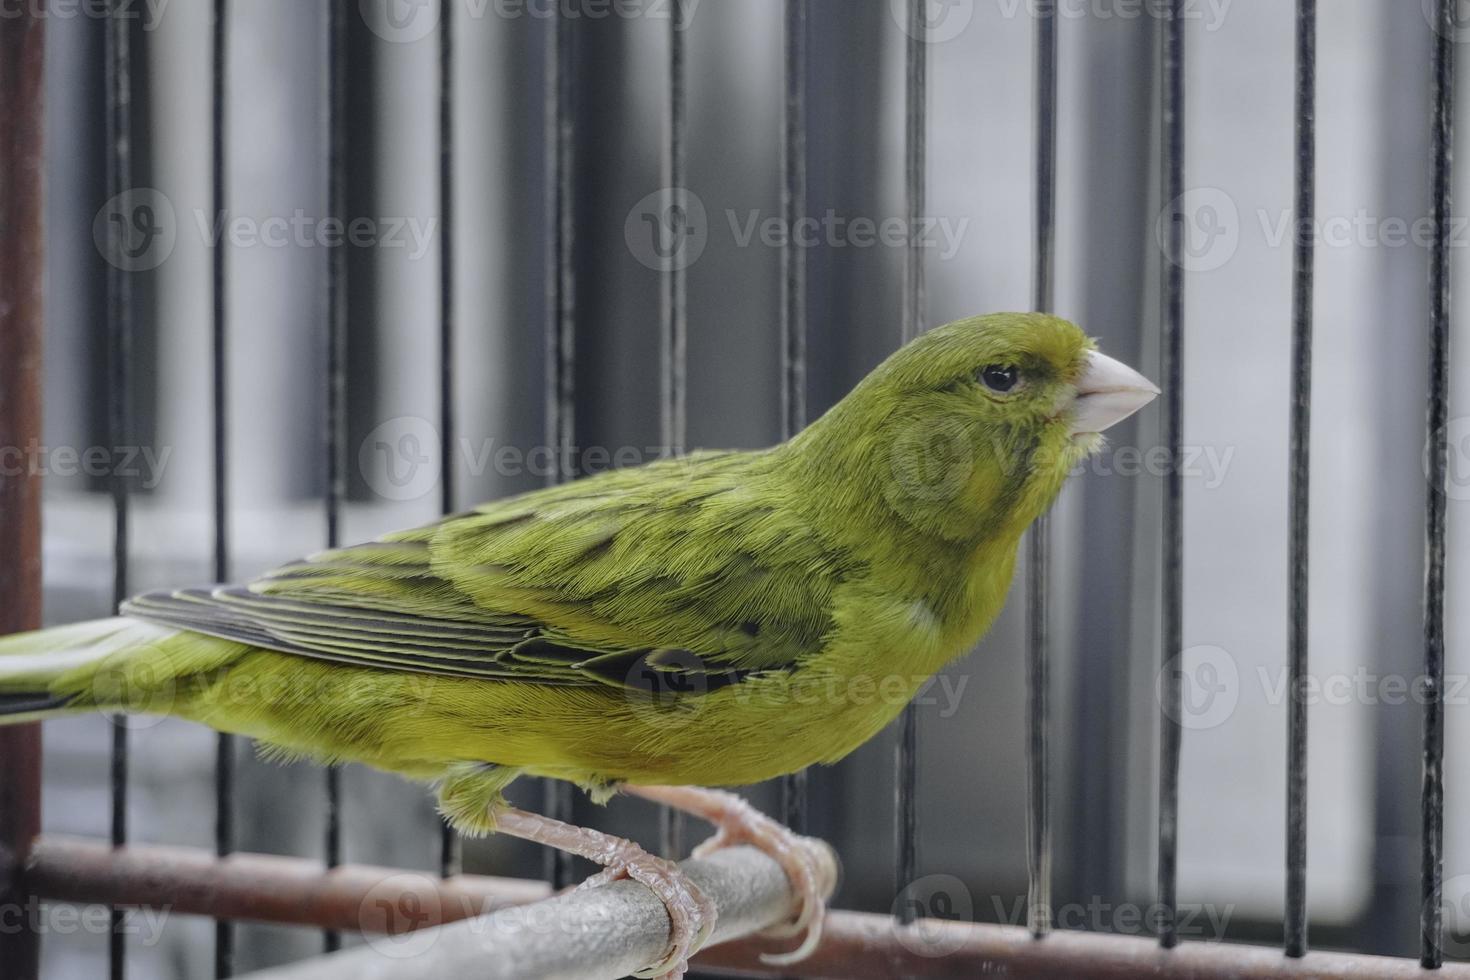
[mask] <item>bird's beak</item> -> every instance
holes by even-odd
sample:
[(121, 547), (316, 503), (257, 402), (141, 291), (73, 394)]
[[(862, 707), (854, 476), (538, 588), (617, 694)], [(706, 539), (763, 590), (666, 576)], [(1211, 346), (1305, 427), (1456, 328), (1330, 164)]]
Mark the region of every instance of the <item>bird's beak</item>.
[(1071, 434), (1076, 435), (1100, 433), (1137, 412), (1160, 394), (1160, 389), (1132, 368), (1095, 350), (1087, 353), (1086, 365), (1076, 384), (1076, 394), (1071, 413)]

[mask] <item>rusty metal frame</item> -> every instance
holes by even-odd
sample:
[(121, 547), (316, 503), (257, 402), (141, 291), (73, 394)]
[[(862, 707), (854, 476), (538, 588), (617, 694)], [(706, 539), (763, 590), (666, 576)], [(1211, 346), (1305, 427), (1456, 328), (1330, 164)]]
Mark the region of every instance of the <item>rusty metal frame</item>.
[[(0, 162), (0, 447), (23, 451), (41, 436), (41, 357), (43, 278), (42, 204), (43, 200), (43, 15), (31, 4), (0, 18)], [(39, 475), (24, 466), (20, 473), (0, 474), (0, 608), (0, 634), (39, 627), (41, 604), (41, 489)], [(41, 739), (40, 724), (0, 728), (0, 909), (22, 900), (29, 890), (21, 869), (40, 827)], [(18, 929), (0, 929), (0, 974), (15, 980), (28, 980), (39, 973), (38, 937), (22, 922)]]
[[(349, 864), (329, 870), (309, 859), (237, 853), (220, 859), (205, 849), (139, 845), (115, 849), (103, 841), (47, 836), (36, 841), (26, 866), (25, 881), (37, 897), (52, 900), (164, 909), (175, 912), (335, 929), (399, 934), (410, 928), (426, 928), (547, 898), (551, 889), (541, 881), (466, 875), (445, 880), (428, 873)], [(899, 976), (965, 978), (993, 975), (1023, 978), (1087, 977), (1102, 980), (1184, 977), (1200, 980), (1273, 980), (1277, 978), (1373, 978), (1383, 980), (1425, 976), (1414, 960), (1315, 952), (1296, 960), (1273, 948), (1213, 942), (1186, 942), (1166, 951), (1151, 938), (1059, 930), (1038, 941), (1024, 927), (927, 920), (906, 928), (886, 915), (839, 911), (831, 913), (822, 944), (811, 958), (779, 973), (795, 977)], [(711, 971), (772, 976), (758, 956), (781, 949), (782, 943), (746, 938), (701, 952), (694, 965)], [(1444, 980), (1470, 980), (1470, 964), (1447, 964), (1436, 974)]]

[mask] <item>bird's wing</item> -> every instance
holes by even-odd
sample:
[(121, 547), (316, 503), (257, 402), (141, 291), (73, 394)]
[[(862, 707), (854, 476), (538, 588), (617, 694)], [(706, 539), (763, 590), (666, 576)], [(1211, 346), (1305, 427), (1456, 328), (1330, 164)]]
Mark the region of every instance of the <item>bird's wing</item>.
[(363, 666), (559, 685), (670, 683), (672, 689), (703, 692), (761, 671), (788, 669), (816, 650), (831, 626), (832, 591), (855, 570), (844, 554), (829, 547), (775, 498), (769, 461), (761, 453), (712, 454), (616, 472), (500, 501), (417, 530), (395, 533), (372, 543), (329, 551), (270, 573), (247, 586), (146, 593), (123, 607), (129, 615), (280, 651)]

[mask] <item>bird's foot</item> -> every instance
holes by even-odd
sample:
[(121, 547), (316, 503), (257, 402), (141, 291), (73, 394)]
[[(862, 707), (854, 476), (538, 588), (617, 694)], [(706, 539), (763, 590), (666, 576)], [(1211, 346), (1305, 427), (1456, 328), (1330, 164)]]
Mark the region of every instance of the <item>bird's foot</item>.
[(578, 886), (578, 890), (595, 887), (625, 878), (635, 880), (650, 889), (665, 904), (670, 920), (670, 942), (668, 952), (662, 961), (636, 974), (640, 978), (656, 977), (660, 980), (677, 980), (686, 973), (689, 958), (711, 937), (717, 918), (717, 911), (712, 901), (672, 862), (649, 854), (633, 842), (585, 828), (577, 827), (535, 814), (508, 808), (494, 814), (495, 829), (500, 832), (576, 854), (603, 866), (604, 870), (592, 876)]
[(735, 793), (692, 787), (652, 787), (624, 786), (625, 791), (695, 815), (715, 825), (717, 832), (694, 850), (694, 856), (701, 857), (721, 848), (743, 844), (754, 846), (774, 859), (786, 873), (798, 901), (798, 912), (792, 921), (767, 930), (765, 935), (775, 938), (788, 938), (806, 933), (802, 943), (789, 953), (763, 955), (762, 960), (772, 966), (785, 966), (798, 962), (811, 954), (819, 943), (825, 916), (825, 896), (835, 883), (836, 868), (822, 866), (804, 839), (756, 809)]

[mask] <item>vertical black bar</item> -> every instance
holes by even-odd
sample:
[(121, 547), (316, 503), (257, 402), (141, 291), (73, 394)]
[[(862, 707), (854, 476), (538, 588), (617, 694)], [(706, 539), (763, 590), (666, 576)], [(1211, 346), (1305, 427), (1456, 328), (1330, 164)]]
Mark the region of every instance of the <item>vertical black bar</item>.
[(1431, 203), (1435, 232), (1430, 264), (1430, 370), (1427, 420), (1429, 459), (1426, 529), (1426, 567), (1424, 613), (1426, 699), (1423, 720), (1421, 965), (1435, 970), (1442, 965), (1443, 788), (1444, 721), (1444, 601), (1446, 550), (1446, 481), (1447, 477), (1451, 291), (1450, 238), (1452, 231), (1452, 168), (1456, 33), (1454, 0), (1438, 0), (1432, 69), (1432, 138)]
[[(925, 207), (927, 42), (924, 37), (927, 23), (924, 0), (911, 0), (908, 10), (906, 50), (905, 187), (908, 245), (905, 256), (903, 289), (902, 342), (908, 343), (922, 333), (925, 323), (925, 288), (922, 241), (920, 232)], [(896, 755), (895, 834), (896, 856), (896, 894), (901, 894), (915, 880), (917, 865), (917, 775), (918, 727), (914, 704), (908, 704), (902, 713)], [(900, 920), (906, 924), (914, 919), (913, 903), (901, 903)]]
[[(326, 350), (326, 379), (324, 431), (326, 466), (325, 519), (328, 548), (340, 545), (343, 503), (346, 491), (346, 332), (347, 328), (346, 253), (340, 246), (327, 250), (324, 326)], [(326, 0), (324, 7), (324, 28), (327, 70), (322, 109), (327, 131), (326, 154), (328, 213), (345, 222), (345, 175), (346, 119), (345, 115), (346, 23), (345, 0)], [(342, 787), (340, 766), (332, 765), (325, 770), (326, 822), (324, 845), (325, 864), (330, 868), (340, 865), (342, 856), (341, 809)], [(333, 951), (341, 947), (340, 933), (326, 929), (323, 936), (325, 950)]]
[[(0, 446), (28, 446), (42, 441), (44, 298), (44, 66), (47, 11), (32, 5), (0, 20), (0, 105), (5, 106), (5, 129), (0, 138), (0, 275)], [(0, 909), (25, 909), (33, 891), (26, 879), (27, 860), (41, 825), (42, 725), (38, 723), (0, 727)], [(42, 477), (29, 466), (0, 474), (0, 556), (0, 635), (42, 626)], [(11, 980), (39, 980), (41, 930), (28, 914), (13, 917), (0, 932), (0, 974)]]
[[(129, 594), (129, 489), (119, 455), (132, 436), (130, 363), (133, 327), (132, 275), (123, 269), (116, 254), (108, 270), (108, 427), (114, 464), (110, 482), (115, 516), (113, 548), (113, 607), (118, 607)], [(109, 2), (105, 42), (108, 147), (107, 175), (110, 195), (125, 193), (132, 186), (132, 146), (130, 16), (123, 0)], [(123, 715), (113, 716), (110, 767), (111, 795), (111, 842), (121, 847), (127, 839), (128, 731)], [(121, 910), (112, 909), (109, 951), (110, 975), (116, 980), (125, 976), (125, 947)]]
[[(574, 21), (559, 7), (548, 30), (546, 92), (548, 208), (546, 339), (546, 441), (557, 457), (549, 482), (558, 483), (576, 476), (571, 455), (575, 442), (575, 329), (574, 214), (573, 210), (575, 131), (574, 93), (575, 51)], [(570, 785), (558, 780), (545, 780), (545, 808), (548, 816), (565, 821), (571, 818), (572, 798)], [(570, 883), (573, 869), (570, 856), (558, 850), (546, 849), (546, 877), (557, 889)]]
[[(660, 354), (661, 358), (660, 395), (661, 444), (667, 453), (675, 455), (683, 451), (686, 439), (687, 413), (687, 276), (683, 264), (675, 261), (664, 271), (662, 280)], [(662, 161), (663, 181), (672, 206), (683, 208), (686, 194), (687, 124), (685, 18), (685, 0), (673, 0), (669, 22), (666, 130)]]
[[(808, 38), (807, 34), (808, 0), (786, 0), (783, 123), (781, 146), (782, 200), (784, 228), (794, 229), (807, 212), (806, 87)], [(806, 425), (806, 389), (807, 297), (805, 248), (789, 233), (782, 248), (781, 337), (781, 375), (782, 439), (789, 439)], [(808, 825), (808, 775), (805, 770), (785, 776), (781, 782), (781, 810), (783, 822), (797, 833), (805, 833)]]
[[(439, 32), (440, 254), (440, 399), (441, 509), (446, 515), (456, 511), (457, 475), (455, 468), (456, 406), (455, 361), (455, 237), (455, 198), (454, 169), (455, 135), (454, 90), (454, 0), (441, 0)], [(441, 824), (440, 872), (446, 879), (462, 871), (462, 851), (460, 839), (448, 822)]]
[[(684, 263), (672, 260), (662, 275), (660, 354), (660, 436), (664, 454), (673, 457), (684, 452), (687, 435), (687, 280)], [(686, 24), (684, 0), (673, 0), (669, 19), (666, 130), (662, 163), (662, 177), (670, 207), (687, 207), (686, 164), (687, 157)], [(684, 815), (669, 807), (660, 807), (660, 846), (663, 856), (676, 860), (683, 856)]]
[[(1029, 782), (1028, 837), (1028, 926), (1033, 936), (1040, 939), (1051, 931), (1051, 855), (1049, 749), (1050, 648), (1048, 630), (1050, 550), (1050, 513), (1039, 517), (1029, 534), (1027, 608), (1028, 640), (1028, 765)], [(1035, 33), (1035, 160), (1036, 168), (1033, 309), (1049, 313), (1054, 305), (1053, 267), (1054, 263), (1056, 136), (1057, 46), (1055, 10), (1038, 8)]]
[[(1162, 656), (1165, 664), (1182, 653), (1183, 535), (1182, 439), (1183, 383), (1183, 228), (1178, 216), (1171, 215), (1162, 287), (1166, 438), (1171, 462), (1166, 478), (1163, 526)], [(1182, 664), (1165, 670), (1162, 684), (1158, 854), (1159, 940), (1168, 949), (1177, 944), (1177, 862), (1178, 788), (1181, 740)], [(1184, 192), (1184, 55), (1183, 32), (1185, 0), (1171, 0), (1163, 27), (1162, 92), (1164, 200), (1176, 203)]]
[[(218, 242), (211, 252), (212, 306), (213, 519), (214, 523), (213, 581), (227, 582), (230, 572), (227, 483), (228, 470), (226, 272), (224, 242)], [(225, 104), (228, 0), (214, 0), (212, 31), (211, 160), (211, 194), (213, 214), (224, 214), (226, 206), (225, 191)], [(231, 734), (218, 734), (215, 774), (216, 806), (215, 838), (217, 854), (224, 857), (234, 849), (234, 746)], [(215, 931), (215, 976), (220, 979), (233, 975), (234, 933), (231, 922), (217, 919)]]
[(1315, 0), (1297, 0), (1295, 120), (1295, 214), (1297, 233), (1294, 254), (1291, 417), (1290, 422), (1290, 496), (1288, 573), (1290, 582), (1288, 651), (1289, 673), (1287, 788), (1287, 852), (1284, 948), (1287, 956), (1304, 957), (1308, 946), (1306, 900), (1307, 714), (1305, 685), (1308, 671), (1309, 512), (1314, 256), (1312, 236), (1299, 231), (1313, 226), (1315, 215)]

